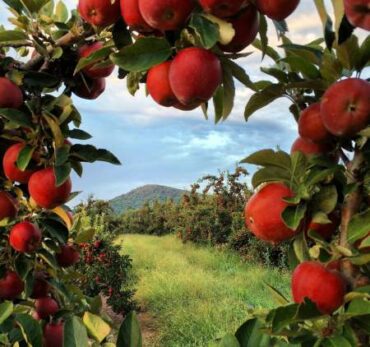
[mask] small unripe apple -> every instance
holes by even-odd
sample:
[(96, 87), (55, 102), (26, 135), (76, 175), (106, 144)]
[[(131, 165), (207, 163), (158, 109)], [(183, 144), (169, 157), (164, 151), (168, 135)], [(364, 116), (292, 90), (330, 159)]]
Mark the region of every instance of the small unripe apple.
[(77, 78), (77, 82), (76, 86), (72, 90), (74, 94), (81, 98), (89, 100), (93, 100), (98, 98), (105, 90), (106, 84), (105, 78), (91, 79), (87, 77), (84, 77), (85, 81), (81, 78)]
[(56, 323), (49, 323), (45, 325), (43, 332), (43, 347), (64, 347), (64, 324), (63, 322), (60, 322)]
[(299, 4), (299, 0), (256, 0), (256, 5), (258, 9), (261, 13), (274, 20), (281, 21), (285, 19), (292, 14)]
[(19, 207), (18, 204), (17, 200), (11, 195), (8, 192), (0, 191), (0, 221), (6, 218), (10, 219), (14, 219), (17, 215)]
[(321, 103), (321, 114), (323, 122), (328, 131), (334, 135), (346, 137), (355, 135), (369, 124), (370, 120), (370, 83), (360, 78), (349, 78), (335, 83), (324, 93)]
[(0, 279), (0, 299), (7, 300), (13, 300), (20, 296), (24, 289), (24, 283), (17, 273), (9, 270), (5, 272), (5, 274)]
[(247, 228), (258, 238), (273, 243), (277, 243), (291, 238), (298, 232), (287, 227), (284, 222), (282, 216), (283, 211), (288, 207), (288, 203), (282, 199), (294, 197), (294, 192), (289, 187), (282, 183), (269, 183), (252, 195), (245, 207), (245, 219)]
[(35, 309), (38, 315), (41, 319), (45, 319), (56, 314), (59, 310), (59, 306), (58, 304), (53, 298), (49, 297), (43, 297), (45, 298), (40, 298), (35, 300)]
[(47, 297), (49, 292), (50, 292), (50, 286), (48, 282), (46, 280), (47, 275), (43, 272), (36, 272), (35, 274), (32, 292), (30, 296), (31, 298), (36, 299)]
[(198, 105), (209, 100), (211, 98), (222, 81), (222, 71), (221, 64), (217, 56), (211, 52), (202, 48), (192, 47), (181, 50), (174, 59), (170, 67), (169, 76), (170, 85), (175, 95), (180, 102), (185, 105)]
[(324, 314), (331, 314), (343, 304), (346, 291), (346, 285), (344, 280), (338, 272), (330, 270), (318, 262), (307, 261), (300, 264), (295, 270), (292, 277), (292, 284), (291, 284), (294, 301), (297, 303), (302, 303), (306, 297), (307, 298), (314, 302), (319, 310)]
[(155, 101), (159, 104), (166, 107), (174, 106), (178, 101), (171, 88), (169, 80), (169, 74), (171, 63), (171, 61), (167, 61), (151, 68), (148, 73), (147, 78), (147, 88), (148, 92)]
[(139, 8), (142, 15), (144, 19), (152, 28), (163, 31), (174, 30), (180, 29), (184, 25), (191, 13), (195, 6), (195, 2), (192, 0), (139, 0)]
[(87, 22), (93, 25), (100, 27), (105, 27), (113, 24), (119, 20), (120, 14), (120, 4), (119, 0), (79, 0), (78, 6), (78, 10), (81, 17)]
[(259, 15), (254, 5), (249, 5), (234, 17), (229, 20), (233, 27), (235, 31), (235, 35), (230, 43), (226, 45), (220, 45), (221, 49), (226, 52), (240, 52), (253, 42), (257, 35), (259, 28)]
[(212, 14), (220, 18), (231, 17), (238, 13), (247, 2), (246, 0), (199, 0), (199, 2), (205, 12)]
[(345, 12), (346, 16), (348, 20), (353, 26), (361, 28), (370, 31), (370, 4), (369, 0), (344, 0)]
[(42, 235), (40, 229), (35, 225), (27, 221), (16, 224), (11, 230), (9, 237), (9, 242), (12, 248), (21, 253), (29, 253), (33, 252), (38, 249), (41, 243)]
[(22, 106), (23, 102), (23, 95), (21, 89), (14, 83), (8, 79), (4, 77), (0, 77), (0, 108), (14, 108), (16, 109)]
[(16, 163), (20, 152), (21, 152), (26, 145), (23, 143), (17, 143), (8, 148), (4, 155), (3, 160), (3, 169), (6, 176), (9, 180), (17, 182), (27, 184), (31, 176), (35, 171), (30, 169), (22, 171), (18, 168)]
[(130, 28), (132, 30), (139, 31), (137, 32), (143, 33), (152, 32), (153, 30), (145, 21), (140, 11), (139, 6), (139, 0), (120, 0), (121, 8), (121, 13), (123, 18), (125, 22)]
[(60, 251), (56, 254), (56, 258), (59, 265), (60, 266), (65, 268), (68, 267), (72, 266), (77, 263), (80, 259), (80, 254), (76, 248), (72, 245), (63, 245), (60, 247)]
[(44, 208), (48, 209), (52, 209), (58, 206), (62, 205), (67, 202), (72, 190), (72, 183), (69, 177), (63, 184), (58, 187), (56, 185), (56, 180), (54, 170), (53, 168), (45, 168), (47, 169), (40, 170), (34, 173), (31, 177), (28, 184), (28, 188), (30, 195), (37, 205)]
[[(95, 67), (96, 63), (95, 64), (91, 64), (87, 66), (82, 70), (84, 74), (85, 75), (93, 79), (102, 78), (107, 77), (111, 75), (114, 69), (114, 64), (111, 64), (107, 66), (103, 67)], [(86, 44), (82, 46), (79, 50), (79, 57), (82, 58), (87, 58), (93, 53), (103, 48), (103, 44), (100, 42), (95, 42), (91, 44)]]
[(295, 152), (299, 151), (307, 156), (318, 155), (322, 155), (330, 153), (333, 149), (333, 148), (331, 144), (323, 143), (316, 143), (309, 141), (306, 140), (300, 137), (298, 137), (293, 144), (291, 150), (291, 154), (295, 153)]
[(324, 125), (321, 115), (321, 103), (314, 103), (302, 111), (299, 119), (298, 126), (299, 135), (304, 139), (313, 142), (318, 143), (322, 143), (330, 141), (333, 137)]

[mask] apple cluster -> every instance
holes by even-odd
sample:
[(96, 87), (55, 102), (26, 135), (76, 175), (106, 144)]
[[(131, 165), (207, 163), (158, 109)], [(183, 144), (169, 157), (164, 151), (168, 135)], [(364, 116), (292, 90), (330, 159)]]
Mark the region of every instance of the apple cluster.
[[(338, 152), (341, 151), (341, 143), (345, 140), (354, 140), (359, 132), (370, 125), (370, 83), (360, 78), (348, 78), (337, 82), (328, 88), (322, 97), (320, 102), (312, 104), (302, 111), (298, 123), (300, 137), (294, 142), (291, 151), (292, 155), (298, 151), (310, 158), (320, 155), (325, 155), (335, 163), (339, 160)], [(308, 216), (304, 219), (298, 228), (294, 230), (287, 226), (282, 217), (283, 212), (290, 204), (287, 200), (295, 197), (294, 191), (284, 183), (278, 182), (263, 185), (251, 198), (246, 205), (245, 210), (246, 226), (257, 238), (273, 243), (278, 243), (290, 239), (303, 232), (308, 236), (308, 231), (313, 231), (329, 242), (338, 229), (341, 219), (339, 211), (332, 212), (329, 216), (330, 223), (321, 224), (315, 222)], [(294, 271), (292, 279), (292, 289), (294, 301), (301, 304), (306, 297), (314, 302), (323, 314), (331, 314), (343, 304), (347, 286), (346, 282), (339, 272), (340, 267), (326, 266), (318, 262), (307, 261), (300, 264)]]
[[(233, 37), (229, 42), (224, 44), (220, 43), (213, 50), (195, 46), (179, 48), (169, 60), (154, 66), (149, 69), (145, 78), (148, 92), (156, 103), (165, 107), (172, 107), (185, 111), (192, 110), (207, 102), (213, 96), (223, 80), (223, 69), (219, 56), (224, 53), (236, 53), (240, 52), (253, 42), (259, 30), (259, 13), (263, 14), (272, 19), (280, 21), (289, 16), (299, 4), (299, 0), (258, 1), (240, 0), (231, 1), (221, 0), (122, 0), (118, 1), (102, 0), (80, 0), (78, 7), (79, 13), (84, 20), (94, 26), (103, 28), (114, 24), (122, 18), (131, 31), (132, 36), (136, 39), (147, 36), (168, 37), (171, 32), (176, 36), (187, 24), (192, 13), (197, 12), (202, 12), (214, 21), (221, 20), (231, 25), (235, 33)], [(107, 64), (103, 67), (88, 66), (84, 68), (83, 73), (89, 81), (73, 91), (80, 97), (92, 99), (98, 97), (104, 89), (105, 84), (103, 78), (108, 76), (112, 71), (113, 66)], [(90, 46), (85, 46), (80, 49), (79, 54), (80, 58), (87, 58), (95, 51), (101, 49), (101, 44), (95, 43)]]

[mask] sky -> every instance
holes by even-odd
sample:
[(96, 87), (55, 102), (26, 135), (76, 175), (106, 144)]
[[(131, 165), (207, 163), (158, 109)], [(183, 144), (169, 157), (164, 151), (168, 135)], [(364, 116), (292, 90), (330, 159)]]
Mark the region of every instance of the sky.
[[(89, 132), (94, 137), (88, 142), (100, 148), (110, 149), (121, 161), (123, 166), (114, 166), (105, 163), (85, 164), (83, 178), (73, 177), (74, 190), (84, 192), (75, 199), (75, 204), (91, 194), (100, 199), (110, 199), (145, 184), (159, 184), (186, 189), (194, 182), (205, 174), (215, 174), (220, 170), (233, 169), (238, 162), (248, 155), (260, 149), (280, 147), (288, 152), (292, 143), (297, 136), (297, 127), (288, 109), (290, 103), (286, 100), (280, 99), (257, 113), (246, 123), (243, 115), (245, 106), (252, 93), (238, 83), (234, 110), (226, 122), (215, 125), (211, 112), (209, 121), (205, 119), (200, 109), (190, 112), (185, 112), (164, 108), (154, 103), (150, 97), (146, 97), (144, 86), (133, 98), (127, 91), (124, 82), (113, 76), (108, 79), (105, 93), (96, 101), (88, 101), (74, 97), (74, 101), (83, 116), (83, 123), (81, 128)], [(308, 43), (321, 35), (321, 23), (313, 5), (313, 1), (302, 0), (297, 10), (287, 21), (290, 31), (289, 37), (296, 43)], [(250, 56), (237, 61), (243, 66), (253, 81), (267, 78), (259, 70), (260, 66), (268, 66), (272, 63), (266, 59), (261, 63), (261, 54), (249, 47), (245, 51), (254, 53)], [(8, 14), (1, 4), (0, 11), (0, 23), (5, 25)], [(270, 29), (269, 40), (274, 46), (278, 45), (276, 33)], [(71, 9), (76, 6), (77, 1), (66, 0)], [(248, 171), (253, 172), (253, 167), (247, 166)]]

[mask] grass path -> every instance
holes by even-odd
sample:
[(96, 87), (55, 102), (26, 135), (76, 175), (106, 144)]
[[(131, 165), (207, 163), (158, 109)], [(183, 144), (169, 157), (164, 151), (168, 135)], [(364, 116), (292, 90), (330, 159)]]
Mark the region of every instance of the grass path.
[(256, 265), (243, 263), (238, 256), (229, 252), (221, 252), (211, 248), (199, 247), (192, 244), (183, 244), (172, 235), (163, 237), (140, 235), (124, 235), (116, 241), (122, 245), (122, 252), (132, 257), (135, 271), (138, 277), (138, 282), (136, 298), (144, 310), (143, 316), (147, 340), (144, 346), (151, 347), (189, 347), (206, 346), (209, 341), (223, 335), (228, 332), (234, 332), (237, 327), (246, 320), (248, 308), (253, 307), (271, 308), (275, 305), (270, 293), (262, 282), (266, 281), (288, 295), (288, 276), (277, 271), (266, 269)]

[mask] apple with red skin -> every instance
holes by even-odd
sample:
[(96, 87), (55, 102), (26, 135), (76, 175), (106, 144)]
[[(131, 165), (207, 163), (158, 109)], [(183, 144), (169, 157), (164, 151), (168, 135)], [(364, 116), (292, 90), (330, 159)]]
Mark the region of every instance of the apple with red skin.
[(341, 306), (344, 302), (344, 297), (346, 293), (346, 285), (344, 280), (338, 272), (330, 270), (320, 263), (311, 261), (307, 261), (300, 264), (293, 272), (291, 288), (292, 287), (293, 298), (296, 303), (303, 303), (305, 298), (307, 298), (314, 302), (321, 313), (326, 314), (331, 314)]
[(300, 137), (298, 137), (293, 144), (291, 150), (291, 154), (295, 153), (295, 152), (299, 151), (307, 156), (327, 154), (333, 150), (333, 148), (331, 144), (323, 143), (315, 143), (304, 139)]
[(113, 0), (79, 0), (78, 6), (78, 10), (81, 17), (87, 22), (93, 25), (100, 27), (105, 27), (113, 24), (119, 20), (120, 14), (120, 4), (119, 0), (111, 1)]
[(256, 37), (259, 30), (259, 15), (254, 5), (249, 5), (244, 9), (237, 15), (229, 20), (233, 27), (235, 31), (235, 35), (230, 43), (226, 45), (220, 45), (221, 49), (226, 52), (230, 52), (234, 53), (242, 51), (244, 49), (253, 42)]
[(16, 162), (18, 158), (19, 154), (23, 149), (26, 145), (23, 143), (17, 143), (8, 148), (4, 155), (3, 160), (3, 168), (5, 175), (9, 180), (17, 182), (27, 184), (31, 176), (36, 170), (27, 169), (23, 171), (18, 168)]
[(151, 68), (148, 73), (146, 82), (148, 92), (154, 100), (159, 104), (163, 106), (168, 107), (173, 106), (179, 102), (174, 94), (170, 85), (169, 78), (169, 73), (171, 65), (171, 61), (166, 61)]
[(293, 13), (297, 7), (300, 1), (298, 0), (256, 0), (256, 5), (259, 11), (260, 12), (270, 18), (277, 21), (281, 21), (285, 19)]
[(353, 26), (361, 28), (370, 31), (370, 2), (367, 0), (344, 0), (345, 12), (346, 16), (348, 20)]
[(8, 79), (4, 77), (0, 77), (0, 108), (13, 108), (17, 109), (21, 107), (23, 103), (23, 95), (21, 90), (15, 83)]
[(81, 77), (76, 80), (76, 84), (72, 90), (74, 94), (81, 98), (89, 100), (93, 100), (98, 98), (105, 90), (106, 84), (105, 78), (102, 78), (92, 79), (85, 76), (84, 78)]
[(341, 221), (339, 215), (336, 213), (331, 213), (329, 216), (330, 223), (324, 224), (316, 223), (312, 221), (311, 222), (308, 227), (307, 231), (312, 230), (323, 237), (325, 240), (329, 240), (335, 232), (339, 226)]
[(19, 207), (18, 204), (17, 200), (11, 195), (7, 192), (2, 191), (1, 193), (0, 191), (0, 221), (6, 218), (10, 219), (14, 219), (17, 215)]
[(38, 249), (41, 243), (42, 235), (40, 229), (35, 225), (27, 221), (26, 221), (15, 224), (10, 232), (9, 237), (9, 242), (12, 248), (17, 251), (21, 253), (29, 253), (33, 252)]
[(196, 104), (186, 105), (182, 104), (179, 102), (172, 106), (175, 108), (182, 111), (190, 111), (195, 109), (199, 107), (202, 103), (203, 102), (194, 103)]
[(322, 98), (321, 103), (321, 114), (323, 122), (325, 126), (332, 135), (343, 137), (349, 137), (354, 135), (365, 128), (370, 123), (370, 83), (360, 78), (349, 78), (338, 82), (337, 82), (327, 89)]
[[(95, 67), (96, 63), (93, 63), (83, 68), (83, 74), (93, 79), (102, 78), (107, 77), (111, 75), (114, 69), (114, 64), (111, 64), (107, 66), (103, 67)], [(80, 58), (87, 58), (93, 53), (103, 48), (104, 47), (102, 43), (100, 42), (95, 42), (91, 44), (86, 44), (81, 47), (80, 48), (78, 52)]]
[(63, 322), (59, 322), (57, 323), (49, 323), (45, 325), (43, 332), (43, 347), (63, 347), (64, 345), (64, 324)]
[(324, 143), (329, 141), (333, 139), (333, 137), (324, 125), (321, 115), (321, 103), (314, 103), (302, 111), (298, 123), (298, 131), (300, 136), (304, 139), (312, 142), (319, 143)]
[(56, 181), (54, 169), (50, 167), (38, 171), (33, 174), (30, 179), (28, 184), (28, 188), (30, 195), (37, 205), (44, 208), (48, 209), (52, 209), (58, 206), (62, 205), (67, 202), (72, 190), (72, 184), (70, 178), (69, 178), (61, 185), (57, 187), (56, 185)]
[(56, 258), (59, 265), (60, 266), (65, 268), (68, 267), (72, 266), (77, 263), (80, 259), (80, 254), (76, 248), (72, 245), (62, 245), (59, 252), (57, 253), (56, 254)]
[(162, 31), (176, 30), (181, 28), (185, 23), (193, 10), (195, 6), (195, 2), (192, 0), (139, 0), (139, 8), (143, 18), (152, 28)]
[(7, 300), (13, 300), (20, 296), (22, 292), (23, 292), (25, 287), (24, 283), (17, 273), (13, 271), (9, 270), (5, 272), (5, 274), (0, 279), (0, 299)]
[(43, 272), (36, 272), (35, 274), (32, 292), (30, 296), (31, 298), (36, 299), (47, 297), (49, 292), (50, 292), (50, 286), (48, 282), (46, 280), (47, 275)]
[(45, 319), (56, 314), (59, 310), (59, 306), (58, 304), (53, 298), (49, 297), (43, 297), (45, 298), (40, 298), (35, 300), (35, 309), (38, 315), (41, 319)]
[(194, 47), (190, 47), (182, 50), (178, 53), (172, 62), (170, 67), (169, 76), (170, 85), (177, 99), (184, 105), (198, 105), (209, 100), (211, 98), (222, 81), (222, 70), (220, 61), (216, 55), (206, 49)]
[(154, 31), (145, 21), (140, 11), (139, 6), (139, 0), (120, 0), (121, 13), (124, 20), (127, 25), (133, 30), (137, 31), (141, 33), (146, 33)]
[(250, 198), (245, 207), (245, 219), (247, 228), (258, 238), (275, 244), (293, 237), (298, 231), (293, 230), (286, 226), (282, 217), (282, 213), (289, 204), (282, 199), (294, 197), (294, 192), (289, 187), (282, 183), (268, 183), (259, 190)]
[(246, 0), (199, 0), (199, 2), (204, 11), (220, 18), (231, 17), (238, 13), (247, 2)]

